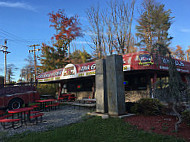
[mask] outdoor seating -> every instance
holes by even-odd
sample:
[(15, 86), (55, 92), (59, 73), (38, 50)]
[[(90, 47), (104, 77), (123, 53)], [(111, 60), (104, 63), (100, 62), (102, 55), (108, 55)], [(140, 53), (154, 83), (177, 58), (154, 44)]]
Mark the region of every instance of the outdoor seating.
[(39, 106), (40, 108), (39, 104), (33, 104), (35, 105), (30, 105), (31, 108), (32, 106), (34, 110), (39, 110)]
[(80, 109), (81, 107), (86, 108), (94, 109), (96, 106), (96, 104), (90, 104), (76, 103), (71, 104), (73, 105), (75, 110), (76, 106)]
[(96, 99), (92, 99), (84, 98), (80, 100), (78, 100), (71, 104), (75, 107), (74, 108), (77, 106), (80, 110), (81, 107), (86, 108), (94, 109), (96, 106)]
[[(9, 110), (8, 113), (10, 113), (12, 115), (12, 119), (16, 118), (16, 119), (20, 119), (22, 125), (24, 122), (26, 126), (28, 124), (25, 122), (29, 121), (30, 123), (30, 117), (31, 113), (30, 113), (33, 109), (33, 107), (24, 107), (26, 108), (22, 108), (11, 110)], [(17, 114), (17, 117), (16, 116)]]
[[(33, 111), (33, 107), (27, 107), (23, 108), (11, 110), (8, 111), (9, 114), (1, 116), (0, 118), (0, 122), (3, 128), (3, 129), (7, 129), (11, 128), (16, 129), (20, 127), (22, 127), (22, 126), (24, 122), (26, 126), (28, 121), (30, 123), (32, 123), (33, 122), (37, 124), (39, 122), (42, 122), (42, 117), (44, 114), (39, 111)], [(40, 117), (40, 121), (39, 120)]]
[(0, 116), (2, 116), (6, 113), (5, 112), (4, 110), (0, 110)]
[(79, 100), (80, 103), (80, 101), (86, 104), (95, 104), (96, 103), (96, 99), (84, 98), (81, 100)]
[(14, 119), (9, 117), (12, 117), (12, 114), (7, 114), (9, 115), (5, 115), (1, 117), (0, 118), (0, 122), (4, 130), (5, 129), (11, 128), (15, 129), (20, 127), (23, 125), (15, 125), (19, 123), (20, 119)]
[(34, 121), (34, 123), (38, 124), (39, 121), (38, 120), (39, 116), (40, 118), (40, 122), (42, 122), (42, 117), (44, 114), (37, 111), (34, 113), (33, 114), (35, 115), (31, 115), (30, 118), (30, 122)]
[(55, 110), (59, 107), (60, 103), (58, 102), (44, 106), (47, 108), (48, 108), (49, 112), (51, 110)]
[(68, 101), (75, 101), (76, 100), (76, 96), (73, 94), (61, 94), (58, 99), (59, 102)]
[[(35, 114), (40, 113), (40, 111), (31, 111), (30, 114)], [(28, 112), (25, 113), (28, 114)]]
[(48, 109), (48, 110), (52, 109), (51, 104), (52, 106), (53, 102), (57, 102), (57, 100), (55, 99), (47, 99), (45, 100), (36, 100), (37, 103), (40, 103), (40, 110), (44, 111)]

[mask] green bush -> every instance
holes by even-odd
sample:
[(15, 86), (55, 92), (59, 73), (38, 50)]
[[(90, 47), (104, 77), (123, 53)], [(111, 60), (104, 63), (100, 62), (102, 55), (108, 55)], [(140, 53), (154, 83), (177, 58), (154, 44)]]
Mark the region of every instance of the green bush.
[(190, 126), (190, 111), (186, 110), (183, 112), (182, 113), (182, 117), (183, 121), (187, 123), (188, 126)]
[(55, 96), (57, 89), (57, 84), (38, 84), (37, 87), (37, 91), (38, 91), (40, 95), (50, 95)]
[(164, 107), (160, 102), (158, 99), (144, 98), (143, 98), (139, 100), (131, 109), (132, 112), (137, 114), (150, 115), (156, 115), (164, 113), (161, 111), (165, 108)]

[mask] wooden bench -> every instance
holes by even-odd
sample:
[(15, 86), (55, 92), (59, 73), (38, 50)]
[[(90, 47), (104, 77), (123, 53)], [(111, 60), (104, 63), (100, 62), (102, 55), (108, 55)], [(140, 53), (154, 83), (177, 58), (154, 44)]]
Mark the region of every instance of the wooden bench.
[(36, 121), (33, 121), (37, 123), (36, 124), (38, 123), (38, 119), (40, 116), (41, 120), (40, 122), (42, 122), (42, 116), (45, 114), (41, 113), (39, 113), (31, 116), (30, 115), (30, 119), (34, 119)]
[[(16, 123), (14, 122), (18, 122), (21, 120), (19, 119), (10, 119), (8, 118), (12, 116), (12, 114), (8, 114), (10, 115), (7, 115), (0, 117), (0, 122), (2, 126), (4, 129), (13, 128), (15, 129), (21, 127), (22, 125), (22, 124), (18, 126), (14, 124)], [(11, 125), (8, 124), (11, 123)], [(15, 127), (16, 126), (18, 127)]]

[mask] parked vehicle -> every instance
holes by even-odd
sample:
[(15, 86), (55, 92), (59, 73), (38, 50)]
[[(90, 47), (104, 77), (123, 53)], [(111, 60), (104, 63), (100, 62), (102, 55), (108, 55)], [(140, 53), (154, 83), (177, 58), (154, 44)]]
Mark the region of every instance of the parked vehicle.
[(9, 110), (14, 109), (16, 109), (22, 107), (24, 105), (28, 105), (30, 103), (35, 102), (35, 100), (39, 99), (39, 94), (36, 90), (34, 86), (25, 86), (27, 85), (22, 86), (18, 85), (18, 86), (5, 87), (0, 89), (0, 109), (4, 109), (8, 108)]

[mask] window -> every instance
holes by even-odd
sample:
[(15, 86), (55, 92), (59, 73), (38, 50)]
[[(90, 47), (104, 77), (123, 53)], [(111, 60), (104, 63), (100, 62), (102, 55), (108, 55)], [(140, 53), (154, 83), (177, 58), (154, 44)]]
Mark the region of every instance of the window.
[(125, 86), (125, 90), (127, 91), (138, 90), (146, 90), (147, 88), (148, 80), (145, 74), (136, 74), (134, 75), (127, 75), (125, 78), (125, 82), (126, 82)]
[(68, 92), (73, 92), (88, 91), (92, 91), (92, 88), (94, 81), (95, 83), (94, 79), (90, 78), (79, 78), (81, 79), (76, 79), (69, 81), (68, 80), (67, 87)]

